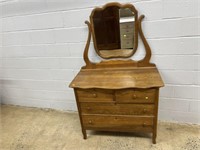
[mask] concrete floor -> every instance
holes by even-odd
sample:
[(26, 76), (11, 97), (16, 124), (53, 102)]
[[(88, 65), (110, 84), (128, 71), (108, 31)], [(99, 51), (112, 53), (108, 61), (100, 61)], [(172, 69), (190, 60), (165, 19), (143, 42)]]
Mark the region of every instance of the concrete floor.
[(82, 134), (80, 129), (80, 125), (79, 118), (77, 113), (69, 113), (51, 110), (47, 110), (41, 109), (20, 107), (3, 105), (1, 107), (1, 126), (0, 135), (1, 139), (0, 148), (2, 150), (200, 150), (200, 126), (194, 125), (182, 125), (178, 124), (170, 123), (159, 122), (158, 131), (157, 144), (152, 144), (151, 135), (146, 134), (132, 133), (92, 132), (88, 132), (88, 140), (82, 140)]

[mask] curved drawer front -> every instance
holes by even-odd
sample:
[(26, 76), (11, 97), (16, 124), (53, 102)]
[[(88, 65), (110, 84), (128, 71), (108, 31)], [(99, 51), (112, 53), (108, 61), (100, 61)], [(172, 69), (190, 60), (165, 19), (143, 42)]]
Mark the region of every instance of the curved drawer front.
[(83, 114), (107, 114), (124, 115), (138, 115), (153, 116), (154, 110), (154, 105), (150, 104), (144, 104), (146, 105), (140, 104), (123, 104), (105, 103), (81, 103), (80, 105), (82, 113)]
[(80, 102), (113, 102), (113, 99), (114, 95), (112, 90), (108, 90), (96, 89), (77, 89), (77, 93), (78, 99)]
[(125, 116), (121, 116), (95, 115), (82, 115), (83, 123), (86, 129), (96, 129), (105, 130), (103, 129), (110, 130), (114, 130), (118, 131), (123, 130), (131, 130), (138, 131), (136, 130), (148, 131), (152, 131), (153, 123), (153, 117), (141, 117)]
[(154, 102), (156, 98), (156, 89), (128, 89), (126, 90), (120, 90), (116, 91), (115, 95), (116, 97), (116, 102), (119, 103), (154, 103)]

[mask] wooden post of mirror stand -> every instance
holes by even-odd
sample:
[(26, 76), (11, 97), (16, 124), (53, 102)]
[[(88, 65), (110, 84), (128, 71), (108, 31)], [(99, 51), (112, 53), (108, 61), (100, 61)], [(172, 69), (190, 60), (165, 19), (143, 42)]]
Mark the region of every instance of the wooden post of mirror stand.
[(151, 55), (152, 55), (150, 46), (149, 45), (146, 39), (142, 30), (142, 26), (141, 23), (145, 16), (143, 15), (141, 15), (138, 20), (138, 31), (142, 41), (144, 45), (146, 54), (144, 58), (142, 60), (138, 61), (138, 65), (142, 67), (143, 66), (155, 66), (155, 64), (150, 63)]
[(91, 29), (91, 25), (89, 21), (85, 21), (85, 25), (86, 23), (88, 27), (88, 37), (86, 45), (84, 50), (83, 57), (86, 64), (86, 66), (83, 66), (82, 69), (89, 68), (93, 68), (94, 64), (94, 63), (91, 62), (88, 57), (88, 53), (91, 39), (91, 31), (92, 33)]

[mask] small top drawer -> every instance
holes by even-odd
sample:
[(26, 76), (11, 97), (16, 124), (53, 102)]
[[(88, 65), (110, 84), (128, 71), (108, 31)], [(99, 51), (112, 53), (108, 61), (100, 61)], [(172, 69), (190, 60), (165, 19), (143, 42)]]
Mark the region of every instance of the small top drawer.
[(114, 94), (112, 93), (115, 93), (111, 90), (95, 89), (76, 89), (78, 100), (81, 102), (112, 102), (113, 100)]
[(116, 97), (116, 102), (119, 103), (154, 103), (154, 102), (156, 98), (156, 89), (123, 89), (125, 90), (120, 90), (116, 91), (115, 95)]

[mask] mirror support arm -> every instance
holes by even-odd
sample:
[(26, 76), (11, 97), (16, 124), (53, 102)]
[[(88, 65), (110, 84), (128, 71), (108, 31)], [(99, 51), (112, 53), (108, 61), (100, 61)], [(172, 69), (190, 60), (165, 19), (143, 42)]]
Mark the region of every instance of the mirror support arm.
[(146, 67), (146, 65), (151, 66), (155, 66), (155, 64), (150, 63), (151, 55), (152, 55), (150, 46), (149, 45), (146, 39), (142, 30), (142, 26), (141, 23), (145, 16), (143, 15), (141, 15), (138, 20), (138, 31), (140, 36), (145, 48), (146, 54), (144, 58), (142, 60), (138, 61), (138, 64), (141, 66), (145, 65)]
[(89, 21), (85, 21), (85, 25), (86, 23), (88, 27), (88, 36), (87, 43), (86, 43), (83, 55), (84, 60), (86, 64), (86, 66), (83, 66), (82, 69), (89, 68), (93, 68), (94, 64), (95, 63), (92, 63), (89, 59), (88, 54), (91, 38), (91, 25)]

